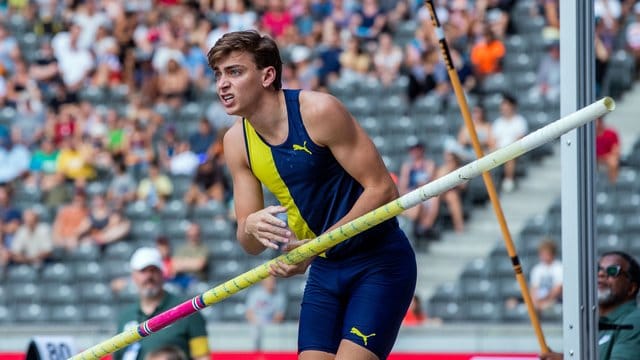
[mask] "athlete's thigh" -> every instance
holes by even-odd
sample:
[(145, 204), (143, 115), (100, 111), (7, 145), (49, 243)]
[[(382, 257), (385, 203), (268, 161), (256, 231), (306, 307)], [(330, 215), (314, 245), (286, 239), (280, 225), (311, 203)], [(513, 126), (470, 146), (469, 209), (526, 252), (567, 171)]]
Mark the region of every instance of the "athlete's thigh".
[(401, 324), (415, 291), (416, 271), (415, 258), (412, 251), (398, 254), (394, 253), (382, 255), (368, 266), (365, 272), (354, 285), (344, 318), (343, 333), (343, 339), (347, 339), (356, 344), (374, 353), (381, 359), (385, 359), (393, 347)]
[[(342, 337), (342, 330), (343, 316), (345, 309), (345, 302), (341, 300), (340, 293), (336, 291), (338, 273), (333, 269), (321, 267), (316, 261), (310, 270), (301, 307), (298, 336), (298, 350), (301, 354), (307, 351), (318, 351), (332, 354), (336, 353)], [(314, 356), (308, 359), (315, 359)]]
[(336, 360), (379, 360), (378, 356), (369, 350), (347, 339), (343, 339), (340, 344), (338, 352), (335, 357)]
[(336, 354), (324, 352), (323, 351), (311, 350), (301, 352), (298, 356), (298, 360), (332, 360), (336, 358)]

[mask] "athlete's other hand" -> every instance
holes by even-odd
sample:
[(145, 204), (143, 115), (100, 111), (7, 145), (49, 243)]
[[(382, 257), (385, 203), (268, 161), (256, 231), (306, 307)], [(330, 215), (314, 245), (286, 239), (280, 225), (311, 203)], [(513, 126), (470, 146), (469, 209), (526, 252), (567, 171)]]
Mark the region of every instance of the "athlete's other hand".
[[(314, 258), (311, 258), (296, 264), (289, 265), (281, 261), (277, 261), (270, 266), (269, 274), (273, 276), (287, 278), (295, 275), (304, 274)], [(287, 243), (283, 249), (286, 253), (307, 242), (312, 239), (302, 240), (298, 240), (294, 238), (288, 243)]]
[(286, 208), (282, 206), (270, 206), (252, 214), (246, 217), (245, 226), (245, 232), (255, 238), (264, 246), (269, 248), (278, 249), (280, 243), (289, 243), (292, 233), (285, 222), (277, 218), (275, 214), (286, 212)]

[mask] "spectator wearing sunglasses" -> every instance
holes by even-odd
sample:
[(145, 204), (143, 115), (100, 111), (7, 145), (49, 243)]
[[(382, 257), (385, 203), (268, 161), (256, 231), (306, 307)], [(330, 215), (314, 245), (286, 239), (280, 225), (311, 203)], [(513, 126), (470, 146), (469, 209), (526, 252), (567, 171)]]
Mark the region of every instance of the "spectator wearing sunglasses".
[[(623, 360), (637, 359), (640, 352), (640, 310), (637, 305), (636, 299), (640, 288), (640, 266), (636, 260), (628, 254), (620, 251), (614, 251), (603, 254), (598, 262), (597, 287), (600, 319), (599, 324), (599, 360), (608, 360), (612, 359)], [(542, 360), (554, 360), (563, 359), (563, 355), (559, 353), (549, 353), (540, 355)]]

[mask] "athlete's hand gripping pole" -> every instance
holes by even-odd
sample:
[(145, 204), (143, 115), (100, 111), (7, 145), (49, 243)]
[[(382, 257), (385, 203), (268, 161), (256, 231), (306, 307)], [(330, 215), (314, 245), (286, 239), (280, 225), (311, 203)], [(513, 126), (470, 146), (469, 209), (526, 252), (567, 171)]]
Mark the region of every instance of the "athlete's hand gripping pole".
[(484, 157), (476, 160), (399, 198), (312, 240), (288, 253), (281, 255), (189, 300), (151, 318), (138, 326), (125, 331), (90, 348), (71, 358), (75, 360), (84, 359), (96, 360), (125, 347), (186, 317), (206, 307), (223, 300), (240, 291), (253, 285), (269, 276), (269, 266), (276, 261), (292, 264), (298, 263), (323, 252), (341, 242), (359, 233), (400, 214), (405, 210), (442, 193), (527, 152), (558, 137), (563, 134), (611, 111), (616, 107), (612, 98), (605, 98), (548, 125), (503, 148), (499, 149)]

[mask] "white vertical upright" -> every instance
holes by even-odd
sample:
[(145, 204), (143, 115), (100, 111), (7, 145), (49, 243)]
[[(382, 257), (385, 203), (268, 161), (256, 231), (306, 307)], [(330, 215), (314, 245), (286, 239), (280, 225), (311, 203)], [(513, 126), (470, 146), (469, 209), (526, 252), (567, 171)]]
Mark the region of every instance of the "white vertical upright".
[[(561, 137), (562, 207), (562, 254), (564, 274), (563, 301), (563, 351), (565, 360), (594, 360), (598, 358), (597, 349), (597, 319), (595, 253), (594, 172), (595, 152), (593, 123), (590, 123)], [(593, 1), (577, 0), (561, 0), (560, 4), (561, 86), (561, 114), (565, 115), (592, 102), (595, 88), (594, 61), (594, 28)]]

